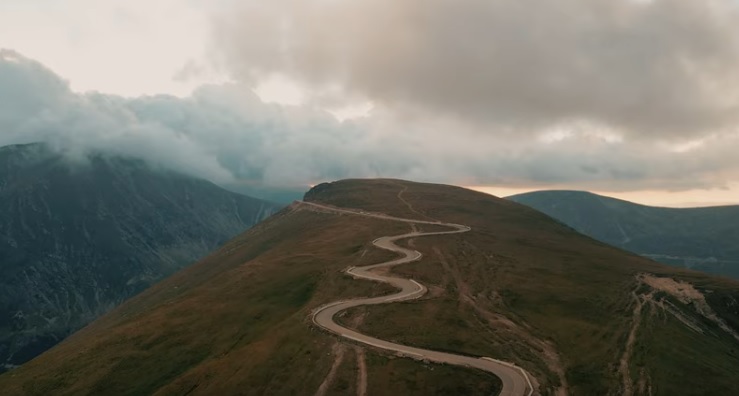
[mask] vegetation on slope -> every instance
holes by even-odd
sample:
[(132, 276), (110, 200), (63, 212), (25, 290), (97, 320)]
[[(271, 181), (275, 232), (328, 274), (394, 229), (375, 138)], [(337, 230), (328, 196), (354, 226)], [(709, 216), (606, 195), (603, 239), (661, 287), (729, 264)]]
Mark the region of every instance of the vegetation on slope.
[[(405, 232), (405, 225), (375, 220), (358, 221), (349, 217), (288, 208), (232, 241), (209, 257), (137, 296), (40, 357), (0, 378), (0, 386), (6, 394), (46, 395), (51, 394), (162, 394), (247, 394), (280, 395), (313, 394), (332, 365), (331, 347), (334, 338), (314, 328), (310, 320), (311, 309), (339, 298), (385, 293), (392, 291), (371, 282), (356, 282), (339, 271), (349, 265), (363, 265), (389, 258), (388, 253), (371, 248), (371, 241), (381, 235)], [(414, 389), (459, 387), (469, 383), (469, 392), (482, 386), (488, 391), (496, 386), (497, 379), (471, 371), (451, 368), (455, 374), (439, 377), (419, 363), (394, 365), (392, 369), (375, 363), (376, 353), (367, 351), (368, 378), (388, 382), (387, 394), (412, 394)], [(382, 380), (389, 375), (400, 377), (413, 376), (413, 381)]]
[[(708, 301), (724, 320), (739, 330), (739, 283), (664, 266), (593, 241), (535, 211), (511, 202), (456, 188), (393, 182), (344, 181), (316, 189), (312, 198), (337, 205), (350, 204), (368, 210), (379, 210), (376, 202), (391, 202), (407, 186), (400, 198), (412, 205), (395, 205), (396, 215), (430, 218), (470, 225), (474, 231), (453, 238), (419, 239), (413, 242), (414, 248), (426, 253), (426, 260), (400, 267), (396, 271), (429, 285), (433, 296), (419, 303), (396, 304), (357, 309), (352, 315), (366, 318), (358, 328), (381, 337), (421, 346), (512, 360), (537, 373), (544, 386), (552, 391), (566, 387), (571, 394), (620, 394), (624, 387), (619, 368), (633, 319), (635, 300), (632, 293), (642, 285), (637, 275), (645, 273), (685, 280), (703, 291)], [(737, 355), (725, 351), (738, 350), (739, 341), (720, 331), (709, 332), (683, 345), (682, 354), (675, 354), (668, 337), (671, 332), (692, 331), (662, 308), (643, 310), (651, 317), (643, 321), (636, 339), (636, 357), (629, 363), (639, 365), (628, 374), (650, 385), (653, 394), (715, 394), (736, 392), (738, 387), (730, 373), (739, 363)], [(694, 369), (704, 373), (707, 384), (690, 387), (661, 375), (669, 367), (674, 376), (690, 378)], [(644, 328), (658, 327), (666, 337), (659, 343), (651, 343)], [(644, 344), (650, 344), (648, 359), (642, 360)], [(693, 310), (689, 315), (699, 322), (705, 319)], [(426, 325), (413, 327), (420, 316)]]
[[(689, 283), (728, 327), (739, 331), (739, 283), (668, 267), (593, 241), (533, 210), (508, 201), (454, 187), (387, 180), (348, 180), (315, 187), (305, 199), (405, 217), (437, 219), (472, 226), (471, 232), (454, 236), (420, 238), (406, 243), (426, 254), (424, 260), (394, 269), (429, 286), (429, 294), (422, 300), (352, 310), (341, 318), (344, 323), (380, 337), (429, 348), (514, 361), (536, 375), (543, 394), (599, 395), (647, 392), (657, 395), (738, 393), (737, 384), (729, 373), (739, 365), (738, 342), (689, 302), (646, 284), (645, 275)], [(334, 367), (336, 338), (316, 329), (309, 320), (311, 311), (322, 304), (344, 298), (389, 293), (383, 285), (351, 279), (340, 272), (344, 267), (370, 264), (388, 258), (388, 253), (372, 248), (371, 241), (380, 236), (408, 232), (408, 224), (357, 216), (316, 212), (296, 204), (234, 240), (203, 261), (163, 281), (18, 370), (0, 376), (0, 388), (12, 394), (85, 394), (103, 392), (121, 394), (315, 394)], [(489, 394), (497, 381), (476, 371), (405, 360), (365, 347), (350, 345), (325, 389), (325, 394), (356, 393), (361, 361), (365, 363), (368, 394), (429, 394), (432, 389), (443, 394)], [(701, 380), (692, 384), (682, 380), (700, 372)], [(697, 324), (699, 332), (687, 326), (679, 317)], [(681, 342), (677, 349), (667, 337)], [(364, 351), (366, 359), (356, 359)]]

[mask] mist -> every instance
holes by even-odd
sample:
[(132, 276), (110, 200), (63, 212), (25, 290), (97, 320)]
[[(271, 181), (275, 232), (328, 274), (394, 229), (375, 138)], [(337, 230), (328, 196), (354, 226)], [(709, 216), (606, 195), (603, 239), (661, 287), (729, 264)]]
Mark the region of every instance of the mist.
[(732, 148), (739, 143), (738, 133), (704, 134), (684, 149), (669, 141), (648, 142), (615, 136), (607, 129), (583, 122), (540, 129), (538, 134), (513, 133), (507, 126), (491, 125), (481, 134), (480, 126), (443, 113), (428, 113), (418, 118), (379, 103), (367, 116), (341, 122), (315, 103), (293, 106), (264, 103), (246, 82), (202, 86), (186, 98), (162, 95), (128, 98), (96, 92), (74, 93), (65, 80), (43, 65), (9, 49), (0, 52), (0, 145), (43, 141), (70, 154), (98, 150), (144, 159), (152, 163), (222, 184), (303, 189), (318, 182), (351, 177), (392, 177), (469, 185), (538, 186), (566, 183), (577, 187), (615, 190), (721, 188), (739, 175), (739, 161)]

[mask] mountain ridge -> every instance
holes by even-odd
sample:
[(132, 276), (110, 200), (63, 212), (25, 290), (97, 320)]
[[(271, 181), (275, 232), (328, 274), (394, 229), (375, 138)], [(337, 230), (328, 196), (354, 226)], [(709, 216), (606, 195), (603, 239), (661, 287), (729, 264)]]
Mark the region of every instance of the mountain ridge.
[(687, 208), (671, 208), (647, 206), (587, 192), (560, 190), (554, 190), (515, 195), (507, 199), (530, 206), (583, 233), (596, 239), (670, 265), (685, 267), (731, 277), (739, 278), (739, 248), (735, 243), (739, 238), (739, 205)]

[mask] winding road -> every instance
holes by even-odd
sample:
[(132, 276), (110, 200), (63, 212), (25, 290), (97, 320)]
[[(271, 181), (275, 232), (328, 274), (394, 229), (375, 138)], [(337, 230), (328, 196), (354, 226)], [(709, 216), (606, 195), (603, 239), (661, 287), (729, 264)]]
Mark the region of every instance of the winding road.
[(315, 209), (330, 212), (364, 216), (415, 224), (427, 224), (448, 227), (452, 229), (448, 231), (422, 232), (412, 232), (400, 235), (380, 237), (372, 243), (379, 248), (399, 253), (402, 257), (389, 261), (361, 267), (349, 267), (344, 271), (353, 277), (387, 283), (399, 289), (397, 293), (385, 296), (338, 301), (324, 305), (315, 310), (313, 314), (313, 322), (320, 327), (343, 338), (417, 359), (480, 369), (492, 373), (502, 380), (501, 396), (532, 396), (535, 391), (528, 373), (514, 364), (486, 357), (472, 357), (412, 347), (378, 339), (341, 326), (334, 321), (334, 317), (339, 313), (353, 307), (410, 300), (419, 298), (427, 292), (427, 288), (414, 280), (378, 274), (371, 271), (378, 268), (385, 268), (420, 260), (423, 255), (417, 251), (397, 246), (395, 242), (402, 239), (462, 233), (470, 231), (470, 227), (457, 224), (399, 218), (387, 215), (354, 210), (343, 209), (309, 202), (302, 202), (302, 204), (311, 206)]

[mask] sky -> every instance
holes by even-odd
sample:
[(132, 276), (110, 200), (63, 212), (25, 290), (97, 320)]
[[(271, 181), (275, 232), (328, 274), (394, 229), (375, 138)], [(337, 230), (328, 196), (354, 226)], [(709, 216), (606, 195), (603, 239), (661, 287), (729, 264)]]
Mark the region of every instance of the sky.
[(394, 177), (462, 185), (503, 196), (536, 189), (568, 189), (587, 190), (653, 205), (684, 206), (739, 203), (739, 10), (734, 0), (513, 0), (452, 2), (443, 0), (312, 0), (210, 0), (2, 0), (0, 10), (0, 145), (44, 140), (67, 152), (106, 150), (134, 156), (223, 184), (248, 184), (298, 188), (322, 181), (350, 177)]

